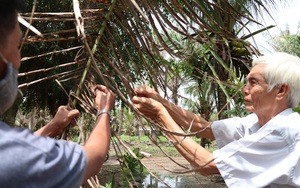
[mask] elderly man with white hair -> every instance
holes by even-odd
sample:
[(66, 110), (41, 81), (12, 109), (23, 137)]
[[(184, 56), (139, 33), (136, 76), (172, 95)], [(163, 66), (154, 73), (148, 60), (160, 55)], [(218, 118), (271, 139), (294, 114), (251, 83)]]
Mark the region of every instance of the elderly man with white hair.
[(164, 128), (174, 132), (185, 133), (180, 126), (188, 129), (192, 123), (191, 131), (200, 131), (199, 135), (203, 138), (209, 138), (217, 142), (219, 149), (211, 153), (190, 138), (177, 135), (167, 132), (167, 136), (172, 140), (177, 150), (203, 175), (217, 174), (221, 174), (225, 181), (228, 187), (251, 187), (255, 188), (260, 187), (300, 187), (300, 163), (298, 162), (300, 158), (300, 115), (292, 110), (299, 104), (300, 96), (300, 58), (284, 53), (279, 52), (257, 58), (253, 62), (253, 67), (247, 77), (247, 83), (243, 90), (246, 110), (253, 113), (245, 117), (236, 117), (212, 122), (208, 122), (199, 116), (181, 108), (169, 102), (148, 86), (142, 86), (135, 89), (136, 95), (133, 99), (134, 106), (142, 113), (146, 116), (154, 120)]

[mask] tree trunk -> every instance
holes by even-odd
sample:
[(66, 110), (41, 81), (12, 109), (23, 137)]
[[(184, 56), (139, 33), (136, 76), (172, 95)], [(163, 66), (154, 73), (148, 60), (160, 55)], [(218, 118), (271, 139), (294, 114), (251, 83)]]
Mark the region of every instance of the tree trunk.
[(227, 98), (226, 96), (220, 87), (218, 87), (218, 91), (217, 92), (218, 96), (217, 109), (219, 113), (218, 114), (218, 118), (220, 119), (224, 119), (229, 117), (223, 112), (228, 109)]
[(124, 124), (124, 107), (121, 107), (120, 112), (119, 118), (117, 119), (118, 125), (115, 127), (117, 127), (117, 131), (118, 135), (121, 135)]
[[(224, 111), (228, 109), (227, 98), (225, 94), (220, 87), (218, 87), (217, 92), (218, 101), (217, 102), (218, 118), (220, 119), (224, 119), (228, 117), (224, 112)], [(222, 83), (226, 83), (229, 77), (229, 73), (228, 72), (223, 66), (218, 63), (217, 63), (215, 67), (215, 69), (219, 78)], [(222, 56), (222, 58), (225, 63), (229, 61), (228, 57), (229, 58), (225, 52), (225, 54), (222, 52), (227, 50), (221, 42), (218, 46), (219, 48), (218, 53), (221, 58)], [(228, 63), (227, 64), (228, 66)]]

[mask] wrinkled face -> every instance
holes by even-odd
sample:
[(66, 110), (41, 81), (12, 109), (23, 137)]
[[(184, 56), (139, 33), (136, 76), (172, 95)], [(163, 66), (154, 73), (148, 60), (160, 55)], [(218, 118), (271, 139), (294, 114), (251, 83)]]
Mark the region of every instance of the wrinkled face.
[(248, 111), (253, 112), (257, 114), (258, 115), (263, 115), (267, 114), (270, 109), (271, 111), (274, 106), (273, 106), (276, 102), (276, 97), (277, 89), (272, 89), (269, 93), (268, 90), (268, 84), (265, 79), (264, 74), (264, 66), (266, 65), (261, 64), (257, 64), (259, 65), (254, 66), (250, 72), (247, 77), (247, 84), (244, 88), (243, 90), (244, 94), (244, 100), (247, 112)]
[(16, 21), (16, 25), (11, 33), (7, 36), (7, 40), (6, 44), (3, 44), (0, 49), (1, 52), (4, 57), (5, 58), (6, 58), (8, 62), (11, 62), (16, 69), (19, 69), (20, 65), (20, 61), (21, 57), (20, 50), (19, 48), (22, 37), (22, 33), (18, 23), (18, 21)]

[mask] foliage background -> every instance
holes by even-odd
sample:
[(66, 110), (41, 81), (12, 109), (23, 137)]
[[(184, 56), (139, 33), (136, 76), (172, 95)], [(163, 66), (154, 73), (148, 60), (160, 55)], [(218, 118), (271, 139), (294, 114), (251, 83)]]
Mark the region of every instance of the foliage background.
[[(34, 0), (26, 0), (26, 8), (20, 16), (42, 33), (39, 35), (22, 26), (24, 33), (24, 39), (22, 47), (22, 64), (19, 76), (19, 87), (23, 94), (16, 103), (13, 109), (6, 114), (7, 121), (15, 122), (15, 117), (18, 110), (18, 125), (36, 129), (43, 125), (55, 112), (59, 105), (67, 104), (72, 108), (78, 108), (84, 113), (78, 121), (78, 126), (70, 130), (70, 138), (80, 143), (84, 142), (92, 129), (94, 113), (92, 88), (95, 83), (104, 84), (117, 94), (117, 104), (113, 113), (115, 117), (113, 132), (117, 135), (139, 135), (142, 129), (154, 144), (161, 132), (157, 130), (152, 122), (142, 118), (132, 107), (130, 100), (134, 94), (133, 89), (137, 86), (146, 84), (151, 86), (167, 99), (210, 120), (220, 119), (237, 115), (243, 116), (247, 114), (243, 106), (241, 89), (244, 85), (245, 77), (249, 71), (252, 58), (261, 55), (255, 44), (248, 42), (252, 37), (274, 26), (261, 24), (258, 12), (264, 11), (268, 14), (268, 10), (277, 6), (274, 0), (236, 0), (232, 1), (220, 0), (112, 0), (79, 1), (75, 0), (56, 1)], [(286, 31), (280, 39), (274, 39), (274, 45), (281, 51), (293, 52), (299, 56), (299, 36), (290, 36)], [(263, 25), (263, 29), (252, 31), (247, 27), (251, 24)]]

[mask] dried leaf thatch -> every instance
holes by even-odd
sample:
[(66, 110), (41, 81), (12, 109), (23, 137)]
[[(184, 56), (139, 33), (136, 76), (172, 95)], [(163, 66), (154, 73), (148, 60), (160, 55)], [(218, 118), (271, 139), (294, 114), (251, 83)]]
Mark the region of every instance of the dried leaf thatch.
[[(187, 51), (183, 46), (183, 40), (193, 45), (184, 46), (192, 49), (196, 43), (206, 47), (205, 53), (199, 60), (201, 66), (205, 64), (212, 73), (210, 79), (217, 83), (225, 94), (227, 98), (226, 105), (230, 98), (225, 87), (228, 78), (239, 81), (237, 73), (244, 73), (248, 71), (248, 65), (252, 56), (259, 53), (253, 45), (245, 41), (250, 35), (241, 35), (237, 29), (246, 28), (248, 22), (256, 22), (247, 8), (251, 3), (257, 5), (254, 10), (265, 9), (260, 0), (255, 0), (242, 5), (240, 0), (230, 4), (227, 0), (220, 1), (204, 0), (126, 0), (99, 0), (82, 2), (77, 0), (73, 0), (72, 8), (64, 13), (54, 10), (50, 12), (37, 12), (35, 3), (31, 12), (20, 14), (20, 20), (31, 23), (31, 31), (27, 30), (24, 39), (23, 46), (30, 55), (26, 54), (21, 60), (24, 67), (19, 75), (21, 79), (19, 87), (25, 90), (29, 86), (40, 84), (47, 80), (53, 80), (63, 85), (73, 84), (71, 95), (73, 105), (80, 104), (88, 113), (95, 113), (90, 100), (89, 84), (94, 82), (104, 84), (114, 91), (122, 102), (129, 107), (131, 107), (130, 99), (133, 94), (133, 89), (136, 85), (151, 84), (155, 89), (163, 92), (167, 96), (167, 90), (170, 89), (169, 78), (175, 75), (181, 79), (175, 72), (172, 65), (162, 56), (166, 54), (170, 57), (184, 61), (188, 59)], [(72, 60), (65, 61), (62, 57), (54, 64), (48, 63), (58, 55), (67, 57)], [(27, 50), (33, 45), (38, 46), (38, 52)], [(226, 74), (225, 78), (220, 74), (219, 67)], [(35, 63), (45, 59), (49, 60), (37, 65)], [(47, 76), (39, 77), (35, 76), (45, 72)], [(175, 39), (174, 33), (178, 36), (179, 40)], [(200, 74), (207, 75), (199, 70)], [(200, 67), (194, 67), (196, 71)], [(190, 136), (196, 134), (186, 134)]]

